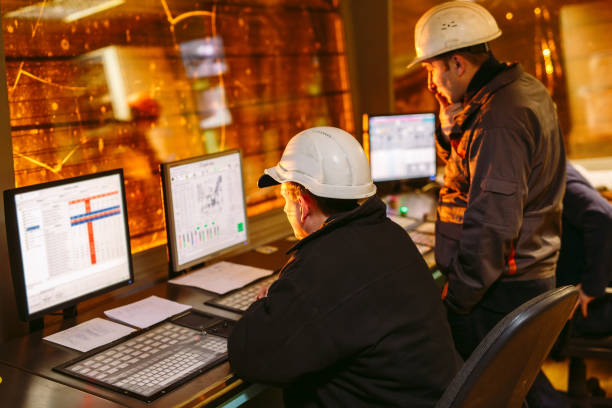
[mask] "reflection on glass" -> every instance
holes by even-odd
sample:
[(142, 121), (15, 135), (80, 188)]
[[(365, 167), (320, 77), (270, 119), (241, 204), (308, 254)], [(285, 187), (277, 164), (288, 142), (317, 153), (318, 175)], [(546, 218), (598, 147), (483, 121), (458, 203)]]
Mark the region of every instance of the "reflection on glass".
[(222, 135), (225, 126), (231, 124), (231, 114), (226, 103), (225, 90), (223, 84), (223, 75), (227, 70), (227, 65), (224, 58), (223, 43), (219, 36), (197, 39), (180, 44), (180, 51), (186, 74), (192, 85), (193, 95), (199, 120), (199, 127), (203, 131), (202, 135), (207, 151), (211, 153), (225, 149), (225, 138), (221, 139), (220, 146), (217, 138), (217, 133), (208, 129), (222, 128)]
[(11, 18), (32, 19), (60, 20), (67, 23), (104, 11), (123, 4), (126, 0), (53, 0), (40, 2), (29, 6), (23, 7), (11, 12), (7, 13), (6, 16)]
[(274, 166), (290, 136), (307, 127), (326, 124), (339, 126), (351, 131), (353, 122), (347, 74), (342, 25), (336, 3), (322, 0), (250, 0), (238, 2), (231, 0), (203, 4), (194, 0), (132, 0), (116, 1), (108, 0), (25, 2), (21, 0), (3, 0), (0, 6), (5, 53), (16, 185), (21, 186), (119, 167), (125, 168), (132, 248), (136, 251), (163, 244), (165, 240), (158, 169), (159, 163), (231, 148), (241, 148), (243, 152), (248, 214), (253, 215), (280, 205), (275, 189), (257, 190), (256, 180), (265, 167)]

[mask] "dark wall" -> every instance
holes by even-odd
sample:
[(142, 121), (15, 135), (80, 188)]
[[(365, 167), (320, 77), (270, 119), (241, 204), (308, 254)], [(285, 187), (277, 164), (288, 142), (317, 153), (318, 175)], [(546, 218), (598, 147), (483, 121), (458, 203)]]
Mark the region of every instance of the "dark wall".
[[(9, 265), (4, 212), (4, 201), (0, 198), (0, 321), (0, 342), (3, 342), (10, 338), (24, 332), (26, 326), (17, 320), (16, 304), (15, 304)], [(0, 102), (0, 157), (4, 158), (0, 163), (0, 190), (3, 191), (14, 186), (11, 133), (9, 122), (9, 111), (8, 104)], [(5, 67), (4, 47), (0, 36), (0, 81), (0, 100), (4, 101), (8, 100), (8, 94)]]
[(393, 112), (394, 103), (391, 67), (391, 0), (347, 0), (342, 2), (341, 9), (345, 27), (348, 60), (352, 94), (356, 136), (360, 136), (362, 132), (362, 117), (363, 113), (374, 114), (389, 113)]

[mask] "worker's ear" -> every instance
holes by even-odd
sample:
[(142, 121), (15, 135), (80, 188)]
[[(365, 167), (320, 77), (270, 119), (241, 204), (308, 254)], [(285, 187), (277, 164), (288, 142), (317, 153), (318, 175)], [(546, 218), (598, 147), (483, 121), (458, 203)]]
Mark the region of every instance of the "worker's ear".
[(458, 54), (453, 54), (450, 58), (448, 62), (449, 69), (453, 71), (457, 76), (461, 76), (465, 74), (468, 62), (462, 55)]
[(306, 220), (306, 219), (310, 214), (312, 210), (312, 206), (313, 202), (312, 198), (306, 194), (299, 194), (298, 199), (299, 206), (300, 210), (299, 209), (300, 213), (299, 215), (300, 217), (300, 221), (303, 225)]

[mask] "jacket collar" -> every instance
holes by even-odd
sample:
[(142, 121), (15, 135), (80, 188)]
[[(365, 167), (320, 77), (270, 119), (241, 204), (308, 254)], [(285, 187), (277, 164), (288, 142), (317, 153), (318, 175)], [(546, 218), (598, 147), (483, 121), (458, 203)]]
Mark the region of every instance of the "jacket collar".
[(379, 217), (382, 218), (386, 217), (386, 205), (377, 195), (369, 198), (355, 209), (350, 211), (334, 215), (328, 218), (321, 228), (299, 241), (287, 251), (288, 254), (297, 250), (317, 238), (356, 220), (367, 218), (374, 219)]
[(498, 74), (507, 68), (507, 65), (499, 62), (492, 54), (479, 68), (468, 85), (466, 93), (464, 97), (464, 104), (468, 101), (484, 86), (488, 83)]
[(495, 92), (518, 79), (523, 73), (522, 67), (517, 63), (500, 63), (493, 58), (486, 61), (477, 72), (469, 85), (463, 110), (455, 118), (455, 123), (451, 130), (450, 140), (462, 138), (464, 125)]

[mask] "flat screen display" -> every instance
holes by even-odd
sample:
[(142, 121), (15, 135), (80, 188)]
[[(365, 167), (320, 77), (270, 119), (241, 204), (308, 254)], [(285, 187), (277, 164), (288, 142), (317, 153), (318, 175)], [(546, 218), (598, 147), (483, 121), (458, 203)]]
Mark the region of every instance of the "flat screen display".
[(223, 252), (248, 242), (245, 199), (242, 172), (241, 154), (239, 150), (231, 150), (226, 152), (198, 157), (162, 165), (164, 193), (169, 248), (173, 272), (178, 272), (203, 262)]
[(377, 115), (369, 117), (369, 152), (372, 178), (374, 182), (413, 180), (435, 178), (436, 172), (435, 127), (435, 113), (417, 113), (412, 114)]
[(25, 320), (41, 316), (45, 313), (74, 305), (79, 301), (133, 282), (133, 276), (122, 169), (4, 191), (7, 233), (9, 243), (11, 266), (21, 317)]

